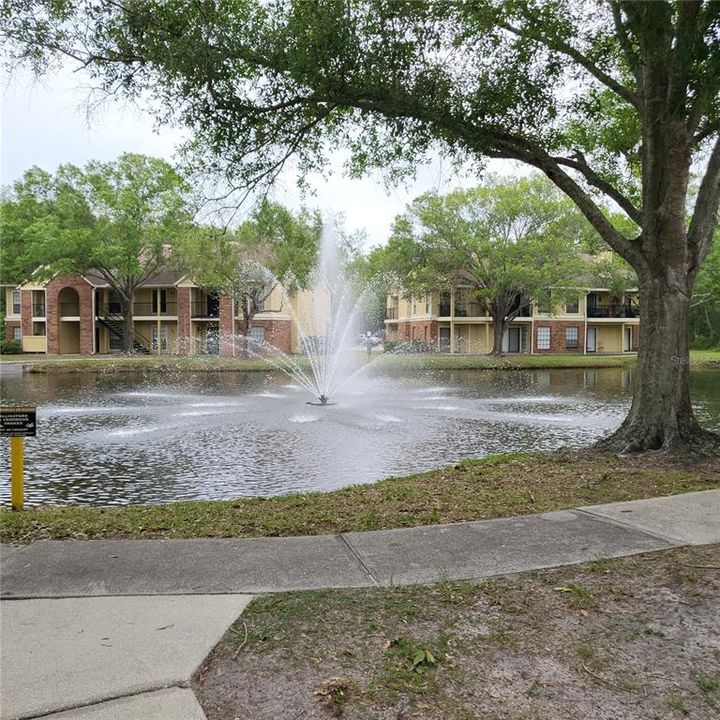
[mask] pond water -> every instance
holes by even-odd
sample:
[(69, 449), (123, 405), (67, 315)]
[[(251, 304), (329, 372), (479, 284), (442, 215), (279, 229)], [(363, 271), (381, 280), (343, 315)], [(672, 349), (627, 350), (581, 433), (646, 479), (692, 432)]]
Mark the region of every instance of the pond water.
[[(331, 407), (307, 405), (308, 396), (281, 374), (252, 372), (157, 374), (7, 374), (2, 380), (2, 402), (6, 405), (26, 403), (38, 405), (38, 437), (26, 440), (26, 503), (122, 504), (276, 495), (296, 491), (326, 490), (424, 470), (491, 453), (587, 446), (617, 426), (629, 407), (633, 371), (617, 369), (502, 371), (461, 370), (386, 374), (361, 379)], [(716, 370), (692, 373), (693, 398), (697, 414), (708, 428), (720, 430), (720, 375)], [(9, 478), (7, 443), (3, 443), (0, 473)], [(9, 503), (9, 481), (0, 486), (0, 502)]]

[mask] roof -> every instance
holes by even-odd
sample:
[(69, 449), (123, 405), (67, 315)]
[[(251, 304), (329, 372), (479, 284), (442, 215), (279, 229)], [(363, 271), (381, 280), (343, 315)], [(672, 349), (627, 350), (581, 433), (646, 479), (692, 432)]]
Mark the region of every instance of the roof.
[[(140, 287), (165, 287), (174, 286), (185, 276), (175, 269), (165, 268), (161, 268), (140, 285)], [(109, 287), (110, 285), (104, 276), (96, 269), (91, 269), (82, 275), (88, 283), (95, 287)]]

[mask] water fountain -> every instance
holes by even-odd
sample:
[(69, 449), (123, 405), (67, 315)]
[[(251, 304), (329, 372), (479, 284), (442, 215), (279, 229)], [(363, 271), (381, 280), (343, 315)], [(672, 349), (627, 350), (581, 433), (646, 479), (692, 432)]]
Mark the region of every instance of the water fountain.
[(280, 281), (267, 271), (267, 280), (280, 286), (284, 295), (283, 307), (288, 310), (302, 352), (300, 356), (289, 355), (265, 341), (246, 338), (249, 351), (254, 357), (261, 357), (286, 374), (312, 395), (313, 399), (307, 404), (325, 407), (336, 404), (330, 401), (357, 375), (365, 369), (366, 363), (357, 369), (352, 354), (353, 340), (359, 334), (359, 322), (369, 288), (358, 293), (346, 276), (332, 225), (328, 223), (323, 227), (317, 261), (305, 298), (312, 303), (308, 313), (301, 314), (289, 298), (289, 286), (293, 285), (292, 278)]

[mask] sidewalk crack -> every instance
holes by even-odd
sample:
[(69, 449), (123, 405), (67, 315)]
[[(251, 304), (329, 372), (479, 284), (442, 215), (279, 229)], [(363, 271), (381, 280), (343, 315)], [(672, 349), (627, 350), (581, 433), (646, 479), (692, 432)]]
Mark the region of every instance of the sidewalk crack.
[(345, 534), (341, 533), (336, 535), (336, 536), (350, 554), (360, 565), (372, 582), (376, 587), (380, 585), (378, 580), (368, 566), (348, 541)]
[(625, 521), (617, 518), (607, 516), (589, 509), (575, 508), (572, 512), (590, 517), (597, 521), (613, 525), (632, 531), (638, 534), (648, 536), (666, 542), (672, 547), (683, 547), (692, 544), (681, 538), (669, 535), (639, 526), (629, 521)]

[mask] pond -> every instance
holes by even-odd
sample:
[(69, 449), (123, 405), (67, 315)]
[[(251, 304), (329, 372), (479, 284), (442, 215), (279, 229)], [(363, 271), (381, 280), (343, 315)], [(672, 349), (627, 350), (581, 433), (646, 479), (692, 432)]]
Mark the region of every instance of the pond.
[[(333, 407), (308, 406), (308, 395), (277, 373), (244, 372), (158, 374), (6, 374), (2, 381), (3, 405), (31, 403), (38, 405), (38, 437), (26, 440), (26, 503), (121, 504), (276, 495), (297, 491), (327, 490), (425, 470), (492, 453), (588, 446), (618, 425), (631, 401), (632, 371), (625, 369), (555, 369), (505, 372), (468, 370), (394, 373), (360, 379)], [(693, 404), (706, 427), (720, 431), (720, 375), (716, 370), (692, 373)], [(7, 446), (4, 442), (0, 470), (4, 479), (9, 477)], [(1, 483), (0, 501), (9, 503), (8, 481)]]

